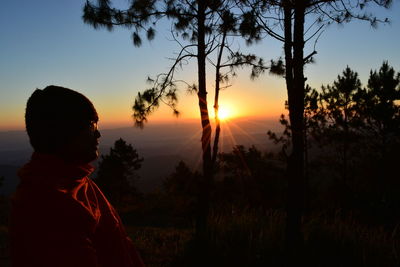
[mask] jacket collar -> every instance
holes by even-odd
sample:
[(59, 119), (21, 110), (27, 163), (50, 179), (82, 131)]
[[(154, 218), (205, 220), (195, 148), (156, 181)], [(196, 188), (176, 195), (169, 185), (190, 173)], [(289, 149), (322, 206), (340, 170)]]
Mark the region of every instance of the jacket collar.
[(18, 174), (20, 177), (22, 183), (44, 184), (51, 185), (58, 187), (66, 187), (73, 186), (73, 184), (79, 183), (86, 177), (94, 171), (94, 167), (89, 164), (72, 164), (54, 155), (34, 152), (29, 162), (21, 168)]

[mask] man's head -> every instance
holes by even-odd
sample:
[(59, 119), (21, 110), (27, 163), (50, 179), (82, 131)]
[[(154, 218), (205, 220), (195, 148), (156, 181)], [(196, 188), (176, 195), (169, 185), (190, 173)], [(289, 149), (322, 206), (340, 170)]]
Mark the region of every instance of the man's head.
[(97, 158), (98, 154), (97, 146), (100, 135), (97, 128), (98, 115), (92, 103), (83, 95), (70, 89), (52, 85), (44, 89), (36, 89), (29, 99), (27, 103), (25, 116), (26, 128), (32, 146), (36, 152), (50, 154), (54, 154), (63, 158), (68, 161), (78, 163), (87, 163)]

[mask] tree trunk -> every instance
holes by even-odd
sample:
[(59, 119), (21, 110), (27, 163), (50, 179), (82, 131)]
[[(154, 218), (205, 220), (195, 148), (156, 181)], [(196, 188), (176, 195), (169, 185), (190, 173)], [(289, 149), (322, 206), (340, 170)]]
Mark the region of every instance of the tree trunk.
[(198, 69), (198, 96), (200, 113), (201, 117), (202, 135), (201, 139), (202, 145), (203, 173), (203, 179), (200, 184), (198, 200), (198, 206), (196, 222), (196, 235), (203, 236), (207, 228), (207, 220), (209, 208), (209, 195), (210, 185), (212, 178), (211, 149), (211, 127), (209, 117), (207, 102), (206, 77), (206, 56), (205, 49), (206, 51), (205, 38), (205, 11), (206, 7), (204, 1), (198, 0), (198, 14), (197, 18), (198, 22), (198, 45), (197, 47), (198, 51), (197, 55)]
[[(304, 27), (305, 5), (304, 1), (295, 1), (294, 8), (288, 1), (285, 7), (285, 50), (286, 72), (286, 81), (288, 93), (289, 115), (292, 133), (292, 152), (289, 157), (287, 170), (288, 178), (286, 236), (286, 246), (289, 266), (301, 265), (302, 251), (304, 240), (301, 228), (302, 215), (304, 208), (305, 188), (304, 165), (304, 86), (305, 82), (304, 75), (304, 57), (303, 53), (304, 43)], [(294, 33), (292, 42), (292, 22), (291, 13), (294, 9)]]
[(215, 90), (214, 107), (215, 119), (216, 127), (214, 140), (212, 157), (212, 161), (213, 169), (215, 168), (216, 158), (217, 158), (219, 141), (221, 126), (220, 128), (219, 109), (219, 102), (220, 80), (220, 73), (222, 56), (225, 44), (226, 36), (227, 32), (224, 32), (222, 38), (220, 50), (218, 56), (216, 67)]
[(308, 129), (309, 125), (308, 124), (308, 119), (306, 115), (304, 118), (304, 125), (303, 123), (304, 131), (304, 182), (305, 186), (304, 191), (304, 215), (308, 215), (309, 209), (309, 205), (310, 201), (309, 196), (309, 151), (310, 145), (308, 139)]
[(349, 167), (348, 159), (349, 145), (349, 134), (348, 115), (349, 111), (348, 106), (349, 101), (348, 99), (349, 97), (347, 93), (346, 94), (345, 104), (344, 111), (344, 135), (343, 142), (344, 140), (343, 147), (343, 180), (344, 198), (342, 198), (341, 208), (342, 207), (347, 207), (348, 209), (348, 205), (353, 203), (349, 203), (350, 199), (350, 190), (348, 178), (349, 177), (348, 173)]

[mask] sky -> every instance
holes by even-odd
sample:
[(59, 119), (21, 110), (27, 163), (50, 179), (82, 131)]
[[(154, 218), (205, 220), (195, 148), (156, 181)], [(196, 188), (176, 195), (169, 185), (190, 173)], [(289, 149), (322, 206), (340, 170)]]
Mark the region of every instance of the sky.
[[(100, 118), (100, 127), (109, 128), (133, 125), (131, 108), (137, 93), (149, 87), (146, 81), (148, 76), (153, 77), (159, 73), (167, 71), (172, 62), (169, 58), (178, 50), (177, 44), (172, 41), (166, 26), (157, 30), (156, 38), (152, 42), (144, 41), (142, 47), (133, 47), (130, 30), (116, 28), (113, 32), (102, 30), (94, 30), (91, 26), (84, 24), (81, 17), (85, 0), (1, 0), (0, 9), (0, 131), (20, 130), (24, 128), (24, 111), (27, 99), (36, 88), (43, 88), (49, 85), (59, 85), (79, 91), (91, 99), (98, 111)], [(359, 73), (362, 83), (366, 84), (370, 70), (379, 68), (384, 60), (388, 60), (396, 71), (400, 71), (400, 0), (395, 0), (391, 10), (374, 9), (370, 11), (383, 18), (388, 17), (392, 22), (388, 25), (380, 25), (375, 29), (365, 22), (355, 21), (342, 26), (330, 25), (321, 36), (316, 46), (318, 53), (315, 58), (316, 62), (306, 67), (305, 72), (309, 84), (315, 88), (320, 88), (322, 84), (332, 83), (347, 65)], [(232, 80), (230, 87), (220, 93), (220, 106), (231, 110), (232, 116), (276, 118), (284, 111), (286, 92), (284, 79), (266, 74), (254, 81), (249, 79), (250, 71), (245, 69), (238, 72), (239, 76)], [(178, 108), (181, 112), (181, 117), (177, 119), (167, 107), (162, 107), (149, 118), (149, 123), (180, 121), (199, 118), (199, 114), (196, 95), (187, 93), (183, 87), (179, 94), (179, 103)], [(283, 56), (282, 44), (268, 38), (257, 44), (249, 47), (239, 39), (231, 42), (244, 51), (256, 53), (267, 61)], [(192, 63), (179, 70), (177, 77), (192, 83), (196, 82), (196, 69)], [(207, 73), (209, 80), (207, 84), (208, 88), (213, 88), (213, 72), (210, 68)], [(211, 111), (213, 95), (211, 91), (208, 96)], [(311, 52), (312, 45), (306, 47), (306, 52)], [(117, 0), (119, 5), (126, 0)]]

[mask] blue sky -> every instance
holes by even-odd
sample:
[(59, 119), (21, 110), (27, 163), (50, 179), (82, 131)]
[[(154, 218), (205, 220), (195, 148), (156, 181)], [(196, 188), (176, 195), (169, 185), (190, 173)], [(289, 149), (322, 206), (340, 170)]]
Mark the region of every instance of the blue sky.
[[(131, 106), (138, 91), (146, 88), (145, 78), (167, 70), (170, 62), (167, 58), (176, 50), (176, 44), (168, 40), (170, 34), (166, 31), (159, 30), (155, 40), (149, 43), (145, 41), (142, 47), (138, 48), (133, 47), (129, 30), (120, 29), (110, 32), (103, 30), (95, 30), (82, 22), (82, 7), (85, 1), (75, 0), (2, 0), (0, 14), (0, 130), (22, 129), (25, 102), (35, 88), (43, 88), (48, 85), (55, 84), (78, 90), (93, 100), (106, 127), (122, 126), (131, 124)], [(359, 73), (365, 85), (370, 70), (379, 68), (383, 60), (387, 60), (396, 70), (400, 72), (400, 2), (396, 0), (390, 10), (372, 9), (378, 16), (391, 18), (391, 25), (380, 25), (375, 30), (366, 22), (354, 22), (341, 26), (332, 25), (323, 34), (317, 45), (316, 63), (306, 67), (306, 75), (310, 84), (318, 89), (321, 84), (331, 83), (342, 70), (348, 65)], [(283, 79), (266, 75), (253, 82), (248, 79), (248, 71), (243, 71), (226, 92), (222, 92), (221, 98), (245, 115), (275, 116), (279, 114), (286, 96)], [(242, 48), (256, 53), (268, 60), (283, 55), (280, 43), (267, 38), (262, 43), (248, 48), (240, 42)], [(183, 118), (197, 117), (196, 96), (182, 92), (180, 106), (183, 111)], [(149, 119), (156, 121), (171, 117), (171, 112), (167, 108), (163, 108)], [(191, 82), (195, 82), (195, 68), (189, 66), (180, 73)]]

